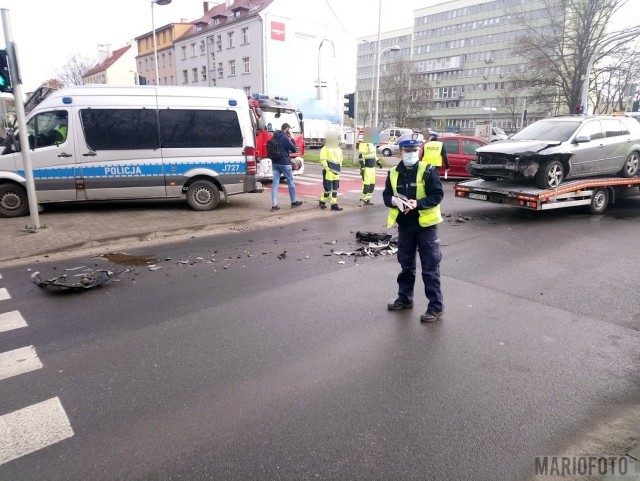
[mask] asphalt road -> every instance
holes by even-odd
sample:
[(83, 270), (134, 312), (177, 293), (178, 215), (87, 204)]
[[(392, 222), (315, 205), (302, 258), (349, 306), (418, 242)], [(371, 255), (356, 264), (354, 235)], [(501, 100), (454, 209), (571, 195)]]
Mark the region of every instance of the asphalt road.
[(141, 266), (118, 281), (82, 294), (43, 292), (29, 280), (34, 269), (51, 278), (69, 268), (114, 266), (104, 259), (71, 259), (61, 262), (0, 269), (0, 286), (12, 295), (0, 304), (0, 312), (19, 311), (27, 326), (0, 333), (0, 353), (33, 345), (42, 367), (0, 381), (0, 430), (4, 415), (58, 397), (74, 435), (0, 465), (0, 480), (351, 479), (528, 480), (533, 474), (533, 456), (557, 455), (621, 406), (640, 403), (639, 355), (640, 305), (637, 294), (637, 234), (640, 200), (626, 200), (599, 218), (578, 209), (537, 214), (455, 198), (449, 185), (443, 211), (450, 216), (440, 229), (444, 258), (442, 267), (446, 314), (443, 323), (423, 326), (417, 321), (427, 302), (419, 295), (414, 312), (390, 313), (384, 305), (395, 297), (396, 259), (340, 259), (329, 251), (353, 247), (355, 230), (382, 231), (386, 213), (380, 204), (350, 213), (320, 212), (316, 221), (156, 247), (128, 253), (160, 260), (161, 271)]

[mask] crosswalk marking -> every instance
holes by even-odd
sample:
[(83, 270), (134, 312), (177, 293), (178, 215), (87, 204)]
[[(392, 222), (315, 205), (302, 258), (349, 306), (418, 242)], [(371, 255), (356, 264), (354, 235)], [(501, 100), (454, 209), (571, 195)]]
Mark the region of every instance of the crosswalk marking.
[(39, 450), (73, 436), (73, 430), (58, 397), (0, 416), (0, 465)]
[(19, 311), (10, 311), (12, 312), (0, 313), (0, 332), (4, 332), (28, 326), (26, 322)]
[(42, 368), (42, 364), (33, 346), (29, 346), (27, 347), (21, 348), (6, 352), (0, 354), (0, 381), (15, 376)]
[(0, 288), (0, 301), (4, 300), (8, 300), (12, 298), (6, 288)]

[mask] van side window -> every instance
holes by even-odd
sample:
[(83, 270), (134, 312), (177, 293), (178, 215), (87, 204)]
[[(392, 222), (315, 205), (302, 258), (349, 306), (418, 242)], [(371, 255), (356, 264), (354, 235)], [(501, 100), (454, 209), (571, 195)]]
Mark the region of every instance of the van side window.
[(243, 139), (238, 117), (236, 111), (218, 110), (160, 110), (160, 128), (163, 148), (195, 148), (218, 147), (243, 147)]
[(30, 148), (33, 149), (63, 144), (66, 142), (68, 130), (68, 111), (51, 111), (38, 114), (29, 120), (27, 127), (28, 136)]
[(80, 114), (86, 142), (89, 148), (96, 151), (103, 150), (128, 150), (155, 149), (159, 148), (159, 140), (157, 118), (157, 111), (153, 109), (81, 109)]

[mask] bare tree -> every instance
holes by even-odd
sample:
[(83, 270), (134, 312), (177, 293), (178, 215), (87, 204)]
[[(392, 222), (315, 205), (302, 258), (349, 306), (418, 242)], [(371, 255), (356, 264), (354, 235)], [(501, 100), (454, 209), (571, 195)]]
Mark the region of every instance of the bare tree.
[[(611, 19), (628, 0), (543, 0), (546, 12), (544, 23), (523, 12), (517, 13), (527, 32), (517, 40), (516, 52), (527, 59), (530, 70), (537, 73), (536, 81), (541, 85), (557, 92), (564, 109), (573, 112), (580, 106), (584, 73), (591, 58), (599, 44), (608, 37), (607, 28)], [(601, 53), (600, 58), (607, 56), (620, 45), (614, 43)]]
[(56, 80), (61, 84), (65, 86), (80, 85), (84, 84), (83, 77), (87, 71), (94, 67), (97, 63), (95, 59), (79, 53), (73, 53), (68, 58), (66, 62), (56, 73)]
[(594, 112), (604, 114), (626, 110), (633, 101), (631, 87), (640, 77), (640, 51), (636, 48), (623, 48), (608, 57), (596, 71), (594, 75)]
[(369, 125), (372, 121), (370, 114), (370, 105), (372, 98), (370, 89), (364, 90), (358, 90), (358, 120), (360, 124), (365, 125)]
[(424, 80), (423, 75), (418, 73), (414, 65), (406, 59), (400, 59), (387, 65), (384, 77), (380, 78), (380, 119), (392, 118), (397, 126), (423, 128), (425, 123), (420, 119), (431, 106), (430, 84)]

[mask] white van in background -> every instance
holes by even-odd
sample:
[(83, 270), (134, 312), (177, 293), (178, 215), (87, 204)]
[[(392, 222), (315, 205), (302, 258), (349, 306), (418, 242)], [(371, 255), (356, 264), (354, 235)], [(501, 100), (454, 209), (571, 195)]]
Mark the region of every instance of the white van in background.
[(380, 143), (392, 143), (396, 141), (400, 136), (413, 133), (412, 129), (392, 127), (393, 128), (388, 128), (380, 132)]
[(229, 195), (262, 191), (262, 185), (256, 182), (255, 129), (246, 95), (242, 90), (219, 88), (94, 85), (53, 91), (30, 111), (27, 120), (27, 142), (23, 135), (11, 136), (0, 157), (0, 217), (26, 216), (28, 209), (24, 173), (20, 148), (30, 147), (37, 194), (39, 203), (96, 200), (165, 198), (185, 198), (194, 210), (211, 210), (217, 206), (222, 194), (227, 201)]

